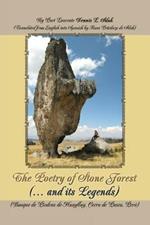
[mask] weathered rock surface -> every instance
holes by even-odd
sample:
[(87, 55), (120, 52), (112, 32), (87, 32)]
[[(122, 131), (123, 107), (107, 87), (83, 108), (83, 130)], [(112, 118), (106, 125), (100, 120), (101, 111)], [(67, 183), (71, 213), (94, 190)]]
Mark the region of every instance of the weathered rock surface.
[(109, 153), (109, 152), (111, 149), (110, 145), (102, 138), (99, 135), (97, 131), (95, 131), (95, 133), (90, 142), (83, 147), (83, 150), (87, 153), (98, 153), (102, 154)]
[(45, 60), (39, 72), (34, 98), (34, 119), (37, 130), (38, 135), (44, 151), (48, 152), (49, 156), (54, 157), (58, 155), (57, 150), (58, 144), (62, 142), (65, 136), (65, 135), (69, 135), (76, 131), (79, 122), (80, 114), (81, 109), (87, 98), (91, 97), (95, 94), (96, 90), (94, 81), (90, 81), (86, 80), (83, 81), (75, 79), (75, 77), (70, 64), (68, 58), (66, 51), (66, 42), (62, 39), (59, 40), (51, 39), (47, 47), (45, 54)]

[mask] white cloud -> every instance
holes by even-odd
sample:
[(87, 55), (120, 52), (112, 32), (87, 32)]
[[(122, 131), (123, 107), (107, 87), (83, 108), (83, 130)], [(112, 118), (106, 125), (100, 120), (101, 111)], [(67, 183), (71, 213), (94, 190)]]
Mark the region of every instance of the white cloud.
[[(122, 138), (122, 127), (118, 126), (104, 127), (105, 128), (99, 127), (89, 127), (86, 125), (82, 125), (84, 126), (78, 126), (78, 127), (75, 133), (71, 134), (73, 135), (66, 136), (66, 139), (75, 140), (79, 140), (83, 139), (83, 140), (87, 139), (91, 139), (94, 133), (94, 130), (97, 130), (99, 133), (101, 137), (108, 138)], [(28, 137), (31, 138), (37, 138), (37, 132), (35, 126), (35, 124), (33, 120), (33, 116), (28, 116), (28, 120), (29, 124), (28, 129)]]
[(68, 139), (72, 139), (70, 140), (74, 139), (76, 140), (87, 139), (91, 139), (94, 133), (94, 130), (97, 130), (101, 137), (106, 138), (122, 138), (122, 127), (118, 126), (104, 127), (106, 128), (98, 127), (93, 128), (91, 127), (86, 126), (88, 125), (84, 125), (82, 126), (78, 126), (78, 127), (75, 133), (71, 135), (66, 137)]
[(121, 39), (120, 36), (115, 36), (107, 35), (109, 36), (105, 36), (106, 40), (106, 42), (105, 46), (107, 47), (111, 45), (113, 43), (111, 42), (115, 40), (116, 41)]
[(29, 102), (31, 102), (32, 104), (34, 96), (31, 90), (30, 89), (29, 87), (28, 89), (28, 96)]
[(33, 116), (28, 116), (28, 138), (33, 138), (37, 139), (37, 133), (35, 125), (33, 118)]
[(94, 130), (97, 128), (91, 128), (86, 125), (82, 125), (84, 126), (78, 126), (78, 127), (75, 133), (71, 134), (73, 135), (66, 136), (66, 139), (73, 140), (75, 140), (88, 139), (92, 138), (92, 137), (94, 133)]
[(44, 61), (45, 54), (45, 50), (47, 46), (50, 39), (49, 37), (35, 36), (31, 36), (28, 40), (28, 49), (29, 53), (28, 58), (28, 67), (29, 81), (28, 79), (29, 86), (33, 86), (33, 88), (36, 84), (38, 73), (40, 69), (42, 64)]
[(89, 58), (78, 58), (74, 59), (71, 63), (72, 68), (75, 75), (75, 76), (79, 76), (84, 78), (89, 77), (91, 77), (95, 75), (95, 71), (98, 67), (102, 67), (104, 64), (106, 60), (105, 56), (103, 54), (100, 59), (101, 60), (98, 60), (92, 59), (88, 57)]
[(69, 45), (66, 45), (66, 51), (68, 56), (70, 56), (73, 52), (74, 51), (67, 46)]
[(100, 132), (101, 132), (103, 137), (107, 137), (118, 138), (122, 138), (122, 127), (120, 126), (110, 126), (112, 127), (99, 128)]

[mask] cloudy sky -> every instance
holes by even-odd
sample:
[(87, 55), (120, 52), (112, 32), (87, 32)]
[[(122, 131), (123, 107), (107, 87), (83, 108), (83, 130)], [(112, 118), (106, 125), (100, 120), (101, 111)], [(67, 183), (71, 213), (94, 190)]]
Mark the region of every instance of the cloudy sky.
[[(96, 35), (94, 36), (65, 36), (63, 37), (67, 44), (67, 53), (74, 73), (77, 78), (84, 79), (95, 80), (97, 90), (95, 95), (91, 98), (87, 100), (81, 112), (80, 122), (77, 131), (70, 136), (65, 137), (68, 139), (86, 139), (91, 138), (95, 129), (97, 129), (102, 137), (122, 138), (122, 130), (121, 126), (122, 120), (122, 103), (121, 105), (122, 91), (122, 39), (118, 36), (100, 36)], [(43, 36), (31, 36), (28, 40), (28, 49), (29, 53), (28, 60), (28, 72), (29, 76), (28, 85), (28, 96), (29, 100), (28, 111), (28, 119), (29, 123), (28, 134), (29, 138), (37, 138), (37, 135), (33, 118), (33, 99), (35, 87), (39, 70), (44, 61), (46, 47), (51, 37)]]

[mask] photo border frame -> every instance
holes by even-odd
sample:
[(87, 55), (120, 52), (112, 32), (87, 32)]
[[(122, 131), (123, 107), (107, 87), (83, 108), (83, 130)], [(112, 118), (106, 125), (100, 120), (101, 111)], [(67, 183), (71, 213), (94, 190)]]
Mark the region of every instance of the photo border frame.
[[(108, 169), (121, 168), (126, 165), (125, 164), (125, 153), (126, 149), (125, 140), (125, 131), (126, 127), (125, 116), (125, 105), (126, 101), (125, 94), (125, 81), (126, 77), (125, 72), (125, 54), (126, 56), (125, 47), (125, 36), (121, 33), (31, 33), (25, 36), (25, 163), (28, 168), (38, 169), (45, 168), (53, 168), (57, 169), (61, 168), (68, 169), (87, 169), (92, 169), (97, 168), (102, 169)], [(28, 137), (28, 128), (29, 124), (28, 119), (28, 104), (29, 100), (28, 95), (28, 80), (30, 75), (28, 73), (28, 57), (29, 53), (28, 46), (28, 40), (32, 35), (35, 36), (50, 36), (48, 37), (55, 36), (61, 36), (59, 35), (68, 36), (76, 36), (74, 37), (83, 36), (119, 36), (122, 40), (122, 73), (121, 77), (122, 81), (122, 97), (121, 101), (122, 107), (122, 124), (121, 122), (122, 130), (122, 137), (123, 141), (122, 146), (122, 160), (121, 164), (118, 164), (118, 166), (108, 166), (104, 165), (98, 166), (81, 166), (77, 165), (73, 166), (63, 166), (65, 165), (59, 166), (55, 165), (43, 166), (32, 166), (28, 161), (28, 150), (29, 150), (27, 141)]]

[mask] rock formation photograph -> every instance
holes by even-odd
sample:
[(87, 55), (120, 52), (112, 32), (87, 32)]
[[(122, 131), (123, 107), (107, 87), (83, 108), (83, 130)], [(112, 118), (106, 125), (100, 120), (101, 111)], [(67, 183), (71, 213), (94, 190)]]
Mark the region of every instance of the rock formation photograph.
[(123, 40), (121, 36), (116, 36), (112, 35), (106, 36), (94, 35), (68, 36), (59, 35), (54, 36), (44, 35), (32, 35), (28, 37), (28, 60), (27, 64), (29, 77), (27, 82), (28, 102), (27, 108), (28, 113), (27, 117), (28, 121), (26, 142), (27, 146), (26, 164), (30, 167), (65, 167), (120, 167), (124, 164), (124, 159), (123, 140), (123, 108), (122, 104), (123, 94), (123, 49)]

